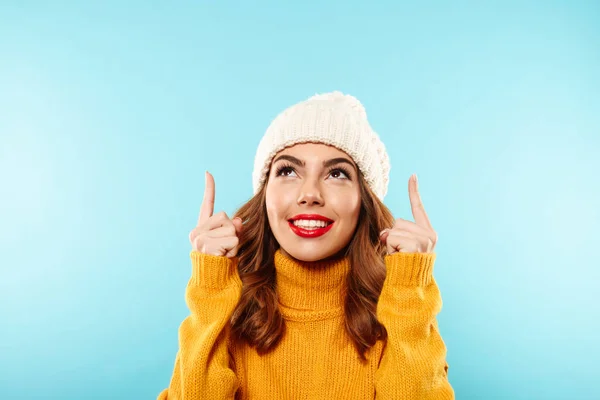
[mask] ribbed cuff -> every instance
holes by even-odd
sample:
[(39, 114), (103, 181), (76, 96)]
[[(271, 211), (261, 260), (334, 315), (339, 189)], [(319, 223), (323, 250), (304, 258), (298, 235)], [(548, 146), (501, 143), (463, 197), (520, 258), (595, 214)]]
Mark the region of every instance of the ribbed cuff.
[(192, 274), (191, 281), (195, 284), (203, 288), (214, 289), (223, 289), (234, 283), (242, 285), (237, 269), (237, 258), (232, 259), (222, 256), (209, 255), (193, 250), (190, 254), (192, 265)]
[(386, 255), (384, 259), (387, 271), (386, 280), (390, 285), (415, 286), (427, 286), (433, 278), (433, 268), (436, 257), (436, 253), (410, 253), (398, 252), (390, 255)]

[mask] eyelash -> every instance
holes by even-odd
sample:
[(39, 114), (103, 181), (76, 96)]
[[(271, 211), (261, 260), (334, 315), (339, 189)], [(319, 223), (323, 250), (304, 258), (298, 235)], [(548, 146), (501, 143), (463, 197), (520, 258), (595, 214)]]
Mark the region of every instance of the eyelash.
[[(343, 173), (347, 178), (349, 180), (351, 180), (351, 175), (349, 171), (345, 168), (340, 166), (332, 168), (328, 171), (328, 174), (331, 174), (332, 172), (339, 171)], [(276, 176), (280, 176), (283, 171), (290, 169), (295, 171), (293, 167), (294, 166), (292, 166), (288, 164), (283, 164), (277, 169), (276, 174)], [(334, 178), (337, 179), (344, 179), (342, 178)]]

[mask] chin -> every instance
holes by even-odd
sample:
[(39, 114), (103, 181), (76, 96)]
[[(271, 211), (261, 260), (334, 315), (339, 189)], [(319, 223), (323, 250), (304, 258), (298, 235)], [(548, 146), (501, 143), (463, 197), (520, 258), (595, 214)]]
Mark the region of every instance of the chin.
[(343, 249), (332, 248), (326, 249), (322, 249), (320, 248), (316, 249), (311, 246), (308, 248), (300, 248), (293, 246), (281, 246), (282, 250), (294, 258), (301, 261), (310, 262), (319, 261), (339, 254)]

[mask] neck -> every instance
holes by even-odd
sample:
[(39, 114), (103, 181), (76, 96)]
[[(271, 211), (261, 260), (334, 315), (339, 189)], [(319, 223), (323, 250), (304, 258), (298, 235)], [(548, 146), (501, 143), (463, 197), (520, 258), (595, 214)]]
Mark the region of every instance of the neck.
[(274, 260), (277, 276), (277, 289), (280, 306), (288, 311), (339, 311), (343, 309), (345, 281), (350, 270), (350, 264), (347, 257), (334, 257), (312, 262), (301, 261), (292, 257), (281, 249), (276, 251)]

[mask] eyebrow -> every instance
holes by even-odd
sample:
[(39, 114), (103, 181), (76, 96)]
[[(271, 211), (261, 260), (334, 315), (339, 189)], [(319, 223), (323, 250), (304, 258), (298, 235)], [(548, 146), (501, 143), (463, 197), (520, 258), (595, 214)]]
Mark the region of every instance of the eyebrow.
[[(323, 167), (329, 167), (336, 164), (341, 163), (346, 163), (350, 165), (355, 168), (354, 164), (348, 159), (343, 157), (338, 157), (336, 158), (330, 159), (323, 162)], [(305, 167), (305, 162), (293, 156), (289, 155), (282, 155), (273, 161), (273, 164), (281, 160), (286, 160), (301, 167)]]

